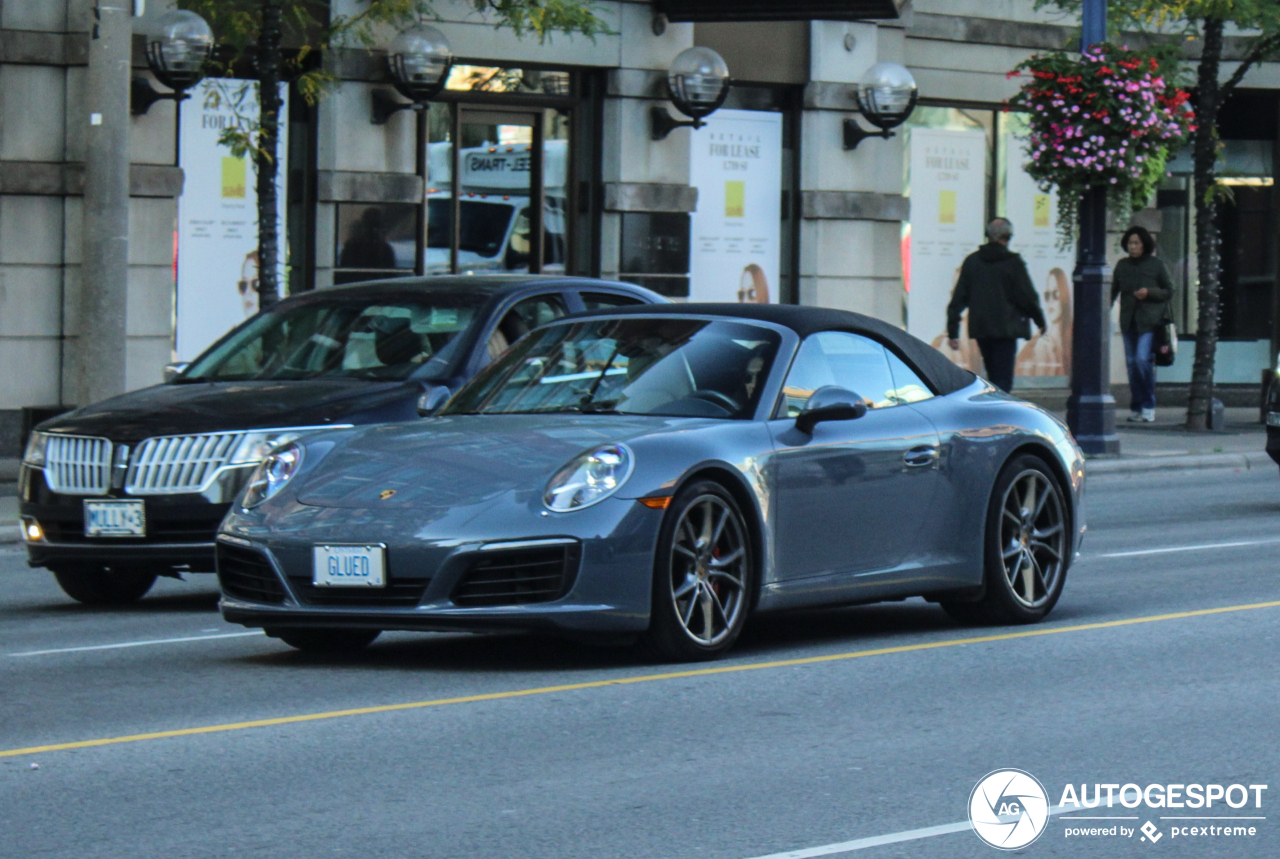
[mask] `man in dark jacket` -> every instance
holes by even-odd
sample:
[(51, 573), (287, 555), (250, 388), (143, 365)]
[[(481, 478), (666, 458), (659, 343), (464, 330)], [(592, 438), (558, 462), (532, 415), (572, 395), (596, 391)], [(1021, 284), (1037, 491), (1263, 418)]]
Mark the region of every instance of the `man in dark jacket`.
[(1038, 295), (1031, 282), (1025, 263), (1019, 255), (1010, 251), (1008, 245), (1013, 233), (1011, 221), (997, 217), (986, 226), (988, 242), (965, 259), (947, 311), (950, 346), (957, 350), (961, 313), (968, 308), (968, 336), (978, 342), (989, 380), (1003, 391), (1009, 391), (1013, 383), (1017, 339), (1030, 339), (1031, 333), (1028, 319), (1034, 320), (1043, 334), (1046, 326)]

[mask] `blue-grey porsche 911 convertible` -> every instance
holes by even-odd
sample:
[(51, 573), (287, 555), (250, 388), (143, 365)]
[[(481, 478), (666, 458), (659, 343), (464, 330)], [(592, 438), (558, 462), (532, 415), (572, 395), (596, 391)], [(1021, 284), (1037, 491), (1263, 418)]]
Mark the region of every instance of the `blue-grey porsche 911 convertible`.
[(262, 463), (221, 527), (216, 550), (223, 616), (306, 650), (341, 651), (367, 646), (382, 630), (548, 630), (587, 639), (636, 639), (664, 660), (713, 658), (731, 647), (751, 614), (799, 607), (838, 606), (924, 596), (964, 623), (1038, 622), (1055, 606), (1083, 531), (1083, 457), (1061, 421), (1033, 405), (1011, 398), (900, 330), (874, 319), (842, 311), (790, 306), (684, 304), (581, 313), (534, 330), (454, 395), (437, 416), (420, 421), (325, 432), (280, 447)]

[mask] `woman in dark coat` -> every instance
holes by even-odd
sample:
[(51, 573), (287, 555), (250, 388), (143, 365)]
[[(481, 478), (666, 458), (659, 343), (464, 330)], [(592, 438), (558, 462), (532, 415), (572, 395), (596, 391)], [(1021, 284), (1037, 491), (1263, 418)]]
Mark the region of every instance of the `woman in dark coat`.
[(1165, 321), (1167, 307), (1173, 293), (1172, 281), (1163, 263), (1154, 256), (1155, 242), (1148, 230), (1134, 225), (1124, 233), (1121, 244), (1128, 254), (1114, 266), (1111, 301), (1120, 300), (1120, 324), (1131, 391), (1130, 421), (1153, 422), (1155, 405), (1155, 370), (1153, 360), (1153, 345), (1155, 332)]

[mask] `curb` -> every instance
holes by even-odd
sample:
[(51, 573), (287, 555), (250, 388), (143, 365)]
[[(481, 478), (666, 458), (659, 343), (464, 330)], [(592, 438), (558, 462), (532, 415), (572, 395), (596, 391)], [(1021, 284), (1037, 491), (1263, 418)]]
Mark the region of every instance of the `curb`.
[(1108, 474), (1142, 472), (1156, 470), (1186, 470), (1216, 468), (1236, 468), (1248, 470), (1263, 467), (1276, 468), (1275, 464), (1263, 450), (1244, 453), (1191, 454), (1163, 456), (1138, 456), (1090, 459), (1086, 461), (1086, 474)]

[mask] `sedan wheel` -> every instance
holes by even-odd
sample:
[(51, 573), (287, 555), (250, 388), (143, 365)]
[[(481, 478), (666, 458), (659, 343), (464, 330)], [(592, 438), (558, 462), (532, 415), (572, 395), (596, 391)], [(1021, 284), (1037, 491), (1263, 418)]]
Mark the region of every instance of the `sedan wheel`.
[(748, 528), (735, 501), (718, 483), (698, 482), (679, 492), (669, 509), (657, 547), (650, 630), (645, 641), (658, 656), (678, 662), (714, 658), (730, 648), (745, 624), (754, 572)]
[(1007, 463), (996, 482), (987, 516), (985, 556), (985, 588), (983, 597), (978, 602), (943, 602), (943, 608), (956, 619), (966, 623), (1006, 624), (1037, 622), (1048, 614), (1060, 596), (1070, 558), (1071, 544), (1065, 500), (1055, 477), (1039, 457), (1023, 455)]

